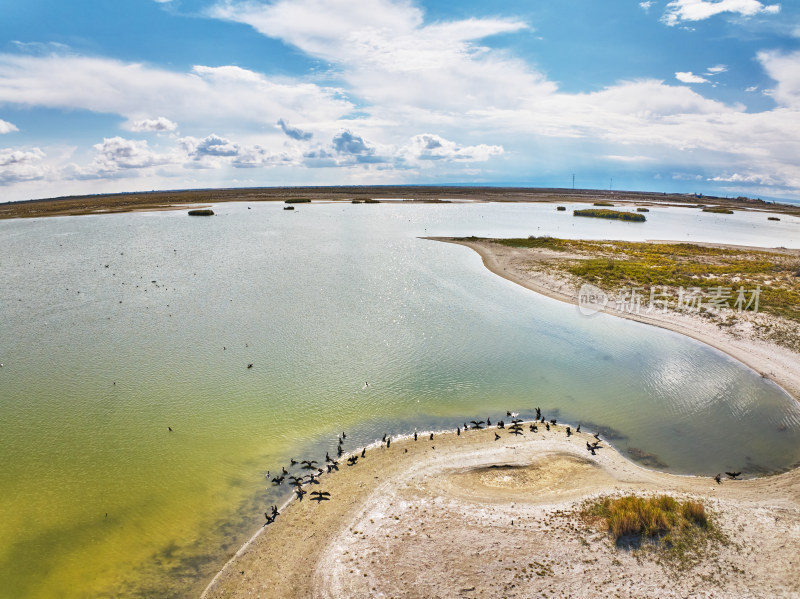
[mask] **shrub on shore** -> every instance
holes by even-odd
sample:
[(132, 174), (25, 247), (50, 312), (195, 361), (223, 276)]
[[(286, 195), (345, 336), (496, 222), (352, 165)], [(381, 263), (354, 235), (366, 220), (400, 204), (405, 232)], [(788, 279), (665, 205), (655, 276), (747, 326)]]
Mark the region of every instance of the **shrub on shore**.
[(633, 549), (644, 548), (657, 550), (656, 558), (663, 558), (672, 565), (683, 568), (702, 558), (708, 541), (727, 542), (726, 536), (714, 526), (702, 502), (689, 499), (682, 502), (668, 495), (648, 497), (629, 495), (620, 497), (606, 497), (584, 505), (582, 513), (584, 521), (605, 527), (618, 547)]
[(306, 198), (291, 198), (285, 200), (286, 205), (287, 204), (302, 203), (310, 203), (311, 201), (310, 199)]
[(637, 207), (637, 212), (649, 212), (649, 209), (644, 207)]
[(768, 220), (776, 221), (780, 221), (781, 219), (778, 217), (771, 216), (767, 218), (769, 219)]
[(593, 206), (610, 207), (614, 206), (614, 204), (610, 202), (603, 201), (593, 202)]
[(558, 206), (557, 209), (559, 211), (566, 211), (566, 207), (564, 206)]
[(194, 209), (188, 211), (188, 215), (193, 216), (213, 216), (214, 214), (213, 210), (209, 209)]
[(719, 214), (733, 214), (734, 212), (733, 210), (720, 206), (713, 207), (707, 207), (702, 209), (703, 213), (704, 212)]
[(601, 218), (614, 219), (627, 221), (644, 222), (646, 219), (645, 215), (633, 213), (613, 210), (599, 209), (586, 209), (582, 210), (574, 210), (573, 212), (574, 216), (579, 216)]

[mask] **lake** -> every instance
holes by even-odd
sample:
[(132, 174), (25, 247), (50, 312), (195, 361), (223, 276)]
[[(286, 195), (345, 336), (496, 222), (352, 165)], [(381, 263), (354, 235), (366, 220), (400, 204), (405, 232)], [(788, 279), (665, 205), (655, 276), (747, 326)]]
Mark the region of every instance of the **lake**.
[(755, 474), (779, 471), (800, 463), (800, 407), (780, 388), (718, 351), (677, 334), (603, 314), (584, 318), (576, 307), (539, 296), (490, 273), (471, 249), (420, 239), (424, 235), (513, 237), (544, 234), (569, 238), (664, 239), (800, 248), (800, 219), (784, 216), (776, 223), (757, 213), (716, 215), (685, 208), (652, 207), (645, 224), (574, 218), (548, 204), (312, 204), (285, 212), (279, 203), (214, 205), (217, 217), (196, 218), (177, 211), (0, 221), (0, 331), (0, 489), (0, 598), (195, 596), (238, 547), (261, 525), (265, 508), (283, 497), (264, 477), (294, 459), (322, 459), (346, 430), (350, 447), (418, 429), (450, 429), (474, 418), (503, 417), (508, 409), (530, 416), (538, 405), (550, 417), (604, 431), (622, 453), (649, 455), (672, 473), (708, 475), (731, 468)]

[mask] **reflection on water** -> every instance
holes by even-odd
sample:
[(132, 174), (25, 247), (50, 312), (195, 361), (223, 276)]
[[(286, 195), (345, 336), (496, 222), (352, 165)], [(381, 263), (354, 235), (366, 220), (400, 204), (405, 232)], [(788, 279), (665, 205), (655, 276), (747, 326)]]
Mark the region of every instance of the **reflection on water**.
[(716, 216), (680, 209), (652, 208), (646, 224), (589, 222), (536, 205), (312, 205), (285, 213), (278, 204), (245, 205), (215, 205), (216, 218), (191, 220), (182, 212), (10, 221), (0, 223), (2, 401), (0, 481), (4, 519), (0, 519), (0, 587), (1, 597), (192, 596), (259, 524), (263, 507), (280, 499), (263, 475), (294, 458), (323, 456), (343, 429), (354, 445), (417, 428), (450, 428), (474, 417), (501, 416), (509, 409), (530, 417), (539, 405), (549, 416), (601, 430), (616, 446), (644, 463), (675, 472), (709, 474), (731, 468), (753, 473), (783, 469), (800, 460), (800, 409), (780, 389), (718, 352), (679, 335), (601, 314), (586, 319), (573, 307), (533, 294), (489, 273), (469, 249), (418, 239), (418, 235), (551, 235), (600, 238), (673, 238), (798, 247), (799, 220), (786, 218), (767, 229), (758, 215)]

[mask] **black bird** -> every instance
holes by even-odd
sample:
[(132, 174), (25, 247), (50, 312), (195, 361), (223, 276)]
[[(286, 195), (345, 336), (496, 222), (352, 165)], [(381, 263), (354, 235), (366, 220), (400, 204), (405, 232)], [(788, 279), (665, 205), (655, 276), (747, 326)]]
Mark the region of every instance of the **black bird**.
[(363, 448), (361, 454), (361, 458), (364, 458), (365, 457), (366, 449), (367, 448)]
[(434, 436), (434, 435), (432, 432), (429, 437), (429, 440), (433, 440)]
[(505, 428), (505, 424), (503, 420), (500, 420), (497, 425), (497, 426), (499, 429), (503, 429)]
[(303, 477), (291, 476), (289, 479), (292, 485), (297, 485), (302, 483), (302, 481)]
[(495, 441), (500, 439), (501, 438), (499, 434), (495, 433)]
[(588, 441), (586, 442), (587, 450), (591, 451), (592, 450), (592, 446)]
[(272, 508), (272, 513), (273, 517), (276, 517), (280, 514), (276, 505), (273, 505)]
[(417, 441), (418, 435), (416, 431), (415, 430), (414, 437), (414, 441)]
[(741, 472), (730, 472), (726, 471), (725, 473), (729, 478), (734, 480), (741, 475)]
[(275, 477), (270, 481), (274, 483), (272, 484), (280, 485), (282, 484), (284, 480), (284, 476), (279, 476), (281, 477)]
[(489, 417), (487, 417), (487, 426), (491, 426), (491, 422)]
[(390, 446), (391, 442), (391, 438), (389, 438), (391, 437), (387, 438), (387, 442), (386, 444), (387, 450)]
[(555, 419), (551, 419), (550, 421), (551, 425), (555, 426), (557, 422), (557, 420)]
[(326, 462), (331, 462), (333, 461), (330, 457), (328, 452), (326, 452)]
[(387, 434), (384, 434), (382, 439), (382, 443), (385, 443), (386, 442)]
[(530, 427), (530, 431), (534, 432), (538, 432), (538, 428), (535, 424), (531, 424)]
[(523, 422), (523, 420), (518, 418), (514, 418), (513, 420), (512, 418), (512, 424), (518, 424)]
[(265, 526), (270, 524), (274, 522), (275, 518), (274, 516), (270, 516), (269, 514), (265, 512), (265, 515), (266, 521), (264, 525)]
[(595, 448), (593, 447), (589, 449), (591, 450), (590, 451), (592, 455), (596, 455)]
[(509, 411), (507, 411), (507, 417), (511, 417), (511, 412)]
[(312, 495), (311, 499), (320, 502), (326, 500), (330, 500), (330, 492), (315, 491), (310, 494)]
[(460, 436), (461, 434), (461, 428), (459, 427), (457, 427), (457, 435)]
[(173, 429), (172, 430), (171, 426), (168, 426), (168, 429), (171, 433)]
[(290, 466), (293, 466), (297, 464), (298, 462), (292, 458), (290, 458)]
[(598, 431), (596, 434), (595, 432), (593, 436), (599, 441), (601, 441), (600, 437), (600, 433)]
[(579, 433), (581, 432), (581, 425), (579, 424), (576, 429), (576, 432)]
[(571, 428), (568, 426), (567, 425), (566, 432), (566, 433), (568, 437), (572, 435)]
[(344, 431), (342, 433), (342, 439), (346, 439), (346, 435)]
[(308, 492), (304, 490), (303, 489), (298, 487), (295, 491), (299, 500), (302, 501), (303, 496)]
[(284, 476), (288, 475), (290, 473), (284, 468), (286, 467), (282, 467), (282, 472)]
[(546, 427), (546, 430), (549, 431), (550, 429), (550, 425), (549, 423), (545, 423)]
[(480, 429), (483, 427), (480, 425), (484, 424), (484, 421), (476, 421), (472, 420), (474, 421), (470, 421), (473, 426), (473, 429)]
[(714, 480), (718, 483), (716, 484), (721, 484), (721, 474), (719, 473), (715, 475)]
[(253, 367), (253, 363), (249, 363), (251, 364), (248, 364), (247, 368), (250, 369)]
[(316, 464), (317, 464), (317, 461), (313, 460), (304, 460), (301, 462), (304, 466), (302, 467), (305, 469), (310, 469), (308, 470), (314, 469)]
[(358, 456), (351, 456), (348, 458), (348, 462), (350, 466), (353, 466), (358, 460), (359, 459)]
[(341, 447), (341, 445), (337, 446), (337, 457), (341, 457), (343, 453), (343, 451)]
[(536, 420), (539, 420), (541, 417), (541, 410), (538, 406), (536, 409)]

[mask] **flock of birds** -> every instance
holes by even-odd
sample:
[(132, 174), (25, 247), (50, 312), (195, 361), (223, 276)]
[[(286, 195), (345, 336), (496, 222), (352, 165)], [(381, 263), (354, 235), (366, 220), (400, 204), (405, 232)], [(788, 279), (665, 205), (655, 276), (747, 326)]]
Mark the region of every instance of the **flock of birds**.
[[(331, 494), (326, 491), (314, 490), (309, 493), (305, 488), (310, 485), (319, 485), (324, 474), (339, 470), (340, 461), (346, 453), (343, 449), (347, 435), (343, 431), (337, 439), (335, 460), (327, 450), (323, 468), (317, 460), (290, 460), (289, 469), (282, 467), (280, 473), (273, 476), (268, 470), (265, 476), (274, 486), (280, 486), (287, 482), (293, 488), (293, 492), (298, 500), (302, 501), (305, 495), (309, 495), (311, 500), (319, 503), (331, 500)], [(498, 430), (504, 430), (515, 436), (524, 435), (524, 422), (516, 412), (507, 411), (506, 416), (512, 419), (508, 425), (503, 419), (496, 421), (495, 425)], [(536, 407), (536, 417), (528, 425), (529, 432), (537, 433), (542, 426), (545, 430), (559, 430), (556, 418), (546, 419), (543, 415), (541, 409)], [(470, 430), (482, 430), (493, 425), (490, 416), (485, 420), (473, 420), (456, 428), (456, 433), (459, 437), (464, 432)], [(360, 459), (366, 459), (367, 447), (363, 447), (359, 454), (357, 450), (346, 457), (347, 467), (356, 466)], [(595, 442), (586, 442), (586, 450), (595, 456), (602, 447), (602, 440), (599, 433), (594, 433)], [(274, 522), (279, 514), (278, 507), (273, 505), (271, 511), (265, 512), (266, 526)], [(390, 448), (392, 439), (388, 434), (384, 434), (381, 441), (381, 447)], [(742, 472), (726, 472), (727, 477), (736, 480)], [(565, 428), (566, 437), (570, 437), (574, 432), (568, 424)], [(721, 473), (714, 477), (719, 485), (722, 481)], [(496, 430), (494, 440), (498, 442), (502, 437)], [(574, 433), (581, 433), (581, 425), (577, 424)], [(414, 431), (413, 438), (415, 442), (419, 439), (419, 434)], [(429, 441), (434, 441), (434, 433), (430, 432), (428, 437)]]

